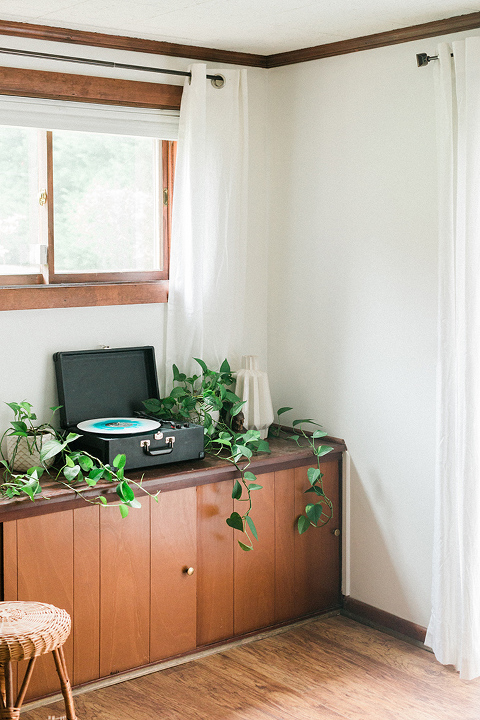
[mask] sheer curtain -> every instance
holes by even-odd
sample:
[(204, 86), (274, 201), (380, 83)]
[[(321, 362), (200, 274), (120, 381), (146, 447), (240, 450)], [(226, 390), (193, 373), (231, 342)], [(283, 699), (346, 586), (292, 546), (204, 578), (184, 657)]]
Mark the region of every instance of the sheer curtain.
[(225, 86), (215, 89), (206, 77), (206, 65), (193, 64), (191, 82), (186, 81), (181, 106), (173, 207), (170, 285), (167, 316), (166, 367), (169, 374), (173, 362), (187, 372), (200, 369), (191, 358), (199, 357), (215, 368), (227, 357), (237, 364), (242, 354), (241, 341), (243, 332), (246, 264), (247, 168), (248, 136), (247, 77), (245, 70), (209, 70), (209, 74), (221, 73), (225, 79)]
[(480, 676), (480, 38), (473, 37), (439, 47), (439, 60), (435, 67), (439, 147), (440, 207), (440, 261), (437, 450), (432, 609), (426, 640), (441, 663), (454, 665), (465, 680)]

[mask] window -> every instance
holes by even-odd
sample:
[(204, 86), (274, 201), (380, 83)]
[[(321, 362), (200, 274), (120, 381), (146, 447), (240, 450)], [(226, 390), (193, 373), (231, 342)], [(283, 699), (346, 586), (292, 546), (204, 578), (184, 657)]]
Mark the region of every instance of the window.
[[(0, 159), (0, 309), (158, 302), (166, 300), (173, 177), (176, 147), (175, 138), (178, 112), (159, 112), (144, 108), (87, 104), (49, 99), (36, 100), (20, 97), (1, 97), (0, 103)], [(131, 83), (138, 93), (138, 85), (154, 85), (150, 83)], [(155, 85), (156, 93), (165, 86)]]

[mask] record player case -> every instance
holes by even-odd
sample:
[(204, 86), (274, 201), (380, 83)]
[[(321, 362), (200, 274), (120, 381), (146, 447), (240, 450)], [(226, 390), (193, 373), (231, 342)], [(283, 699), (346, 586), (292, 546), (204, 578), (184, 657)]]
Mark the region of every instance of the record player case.
[(159, 398), (159, 392), (154, 350), (153, 346), (134, 347), (62, 352), (55, 353), (54, 360), (62, 429), (81, 434), (74, 447), (81, 449), (99, 458), (102, 462), (111, 464), (118, 453), (126, 454), (126, 469), (143, 468), (204, 457), (204, 427), (188, 422), (178, 422), (174, 420), (161, 420), (159, 429), (150, 432), (115, 436), (78, 431), (77, 424), (86, 420), (109, 417), (113, 418), (132, 417), (144, 411), (143, 401), (152, 398)]

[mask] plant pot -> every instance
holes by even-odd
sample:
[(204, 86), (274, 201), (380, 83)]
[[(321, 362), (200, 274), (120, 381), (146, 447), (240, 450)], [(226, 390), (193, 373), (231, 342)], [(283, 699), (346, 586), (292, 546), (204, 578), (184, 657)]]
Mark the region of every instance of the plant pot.
[(42, 463), (40, 459), (40, 453), (44, 443), (54, 439), (53, 433), (43, 433), (34, 440), (33, 436), (28, 438), (16, 436), (7, 436), (6, 441), (6, 453), (10, 468), (14, 472), (24, 472), (34, 466), (50, 467), (54, 463), (54, 458), (50, 458), (46, 462)]

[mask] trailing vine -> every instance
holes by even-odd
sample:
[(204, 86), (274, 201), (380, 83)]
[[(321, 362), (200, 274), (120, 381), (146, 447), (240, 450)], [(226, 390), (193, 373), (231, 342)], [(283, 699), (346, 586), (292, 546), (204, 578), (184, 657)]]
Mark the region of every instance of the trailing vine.
[[(329, 445), (317, 444), (316, 441), (327, 436), (327, 431), (317, 430), (311, 433), (305, 431), (303, 425), (308, 423), (320, 427), (318, 423), (311, 419), (293, 420), (292, 427), (298, 429), (298, 433), (290, 436), (290, 439), (300, 445), (301, 438), (311, 449), (316, 461), (316, 467), (308, 467), (307, 474), (310, 486), (305, 492), (314, 494), (317, 500), (306, 504), (305, 513), (300, 515), (297, 521), (298, 533), (302, 534), (312, 527), (321, 527), (329, 522), (333, 516), (333, 504), (324, 491), (323, 482), (323, 474), (320, 469), (320, 458), (334, 449)], [(289, 407), (283, 407), (276, 412), (278, 416), (293, 409)]]
[[(26, 494), (33, 502), (36, 497), (44, 497), (41, 481), (47, 475), (48, 479), (71, 489), (87, 503), (114, 506), (118, 506), (122, 517), (127, 517), (130, 508), (138, 508), (142, 506), (135, 496), (132, 486), (139, 488), (147, 495), (158, 501), (157, 494), (151, 494), (142, 485), (142, 481), (138, 482), (127, 478), (125, 474), (126, 457), (123, 453), (116, 456), (111, 465), (105, 464), (95, 457), (86, 452), (72, 449), (70, 445), (80, 436), (74, 433), (63, 434), (56, 430), (50, 423), (36, 424), (37, 417), (30, 403), (24, 401), (20, 403), (6, 403), (14, 412), (15, 418), (0, 440), (0, 462), (4, 467), (4, 479), (0, 486), (0, 495), (12, 499)], [(29, 468), (24, 472), (15, 472), (13, 468), (20, 438), (24, 438), (30, 451), (34, 449), (39, 451), (41, 465)], [(119, 503), (109, 503), (104, 495), (99, 494), (92, 498), (84, 494), (101, 481), (116, 483), (115, 491), (119, 499)], [(2, 441), (7, 436), (18, 438), (11, 459), (7, 458), (2, 449)], [(48, 460), (55, 458), (57, 467), (51, 471), (45, 466)], [(41, 438), (46, 432), (53, 435), (53, 439), (41, 443)], [(60, 407), (51, 407), (53, 415)]]

